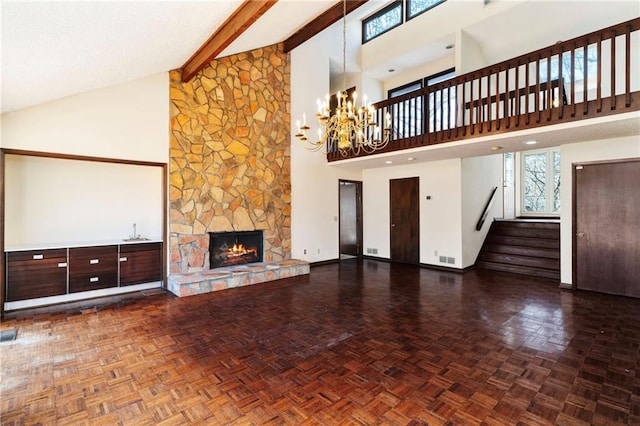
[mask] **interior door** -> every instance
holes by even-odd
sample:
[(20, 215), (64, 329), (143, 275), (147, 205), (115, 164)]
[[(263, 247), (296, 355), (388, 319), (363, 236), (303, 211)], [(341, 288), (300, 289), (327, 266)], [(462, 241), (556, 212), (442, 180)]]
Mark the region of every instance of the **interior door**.
[(640, 160), (633, 161), (575, 165), (574, 170), (575, 193), (574, 208), (574, 218), (575, 230), (574, 243), (575, 261), (574, 266), (576, 287), (580, 289), (640, 298)]
[(340, 241), (340, 255), (355, 256), (360, 256), (362, 253), (362, 182), (340, 180), (339, 185), (339, 191), (340, 203), (339, 207), (340, 217), (339, 227)]
[(419, 216), (419, 178), (413, 177), (414, 178), (390, 179), (390, 257), (392, 261), (407, 263), (418, 264), (420, 259)]

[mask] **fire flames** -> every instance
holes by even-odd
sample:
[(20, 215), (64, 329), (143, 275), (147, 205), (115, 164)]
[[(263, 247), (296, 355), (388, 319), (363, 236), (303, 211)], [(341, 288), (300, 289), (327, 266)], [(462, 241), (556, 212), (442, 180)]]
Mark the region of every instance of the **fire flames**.
[(242, 256), (248, 254), (256, 254), (256, 250), (251, 250), (246, 248), (243, 244), (239, 243), (235, 243), (233, 246), (228, 248), (227, 253), (228, 257), (235, 257)]

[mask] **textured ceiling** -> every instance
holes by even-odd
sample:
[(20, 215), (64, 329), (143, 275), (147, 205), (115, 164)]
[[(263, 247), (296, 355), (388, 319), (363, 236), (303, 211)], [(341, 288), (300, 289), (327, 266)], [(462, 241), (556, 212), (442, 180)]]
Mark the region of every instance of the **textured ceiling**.
[[(41, 1), (1, 0), (1, 106), (4, 113), (68, 96), (129, 81), (179, 68), (208, 38), (240, 4), (242, 0), (173, 1), (136, 0), (120, 1)], [(366, 55), (365, 74), (380, 79), (391, 78), (387, 70), (393, 67), (398, 75), (437, 57), (443, 46), (454, 40), (456, 31), (462, 31), (473, 39), (489, 64), (506, 59), (495, 54), (509, 57), (553, 43), (558, 39), (584, 34), (640, 15), (640, 3), (636, 0), (585, 0), (581, 1), (501, 0), (448, 0), (446, 6), (439, 6), (438, 15), (443, 17), (430, 25), (421, 25), (420, 34), (411, 34), (401, 45), (410, 44), (416, 40), (425, 40), (408, 50), (402, 51), (397, 47), (375, 49), (375, 55)], [(280, 0), (219, 56), (250, 50), (283, 41), (332, 5), (336, 0)], [(358, 59), (366, 50), (361, 49), (359, 35), (359, 20), (386, 5), (388, 0), (371, 0), (349, 15), (349, 62)], [(342, 62), (340, 46), (336, 46), (332, 62)]]

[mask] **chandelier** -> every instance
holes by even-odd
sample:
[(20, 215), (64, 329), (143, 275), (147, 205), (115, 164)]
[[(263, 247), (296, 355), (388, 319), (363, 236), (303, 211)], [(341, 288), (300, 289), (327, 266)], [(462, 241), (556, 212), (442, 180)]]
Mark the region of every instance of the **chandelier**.
[(361, 105), (357, 107), (357, 94), (354, 90), (350, 100), (346, 90), (346, 0), (343, 0), (343, 82), (344, 92), (338, 91), (336, 95), (337, 105), (332, 113), (330, 105), (330, 97), (327, 93), (325, 101), (317, 100), (318, 109), (316, 116), (319, 124), (317, 141), (311, 141), (306, 134), (310, 129), (306, 121), (306, 114), (303, 114), (303, 122), (297, 121), (298, 130), (295, 135), (303, 144), (306, 149), (313, 151), (333, 152), (337, 149), (343, 157), (356, 156), (362, 153), (369, 154), (387, 147), (391, 132), (391, 118), (388, 111), (385, 115), (384, 123), (379, 124), (378, 121), (382, 121), (380, 112), (367, 102), (367, 96), (363, 95)]

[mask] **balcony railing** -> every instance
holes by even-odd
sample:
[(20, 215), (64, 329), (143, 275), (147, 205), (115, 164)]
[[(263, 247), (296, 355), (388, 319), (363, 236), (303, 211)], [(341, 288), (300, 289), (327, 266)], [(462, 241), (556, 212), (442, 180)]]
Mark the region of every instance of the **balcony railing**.
[[(380, 124), (387, 111), (391, 115), (393, 131), (389, 145), (377, 153), (395, 151), (544, 126), (640, 110), (640, 19), (634, 19), (611, 27), (545, 48), (375, 104)], [(348, 158), (333, 150), (327, 154), (327, 160), (332, 161)]]

